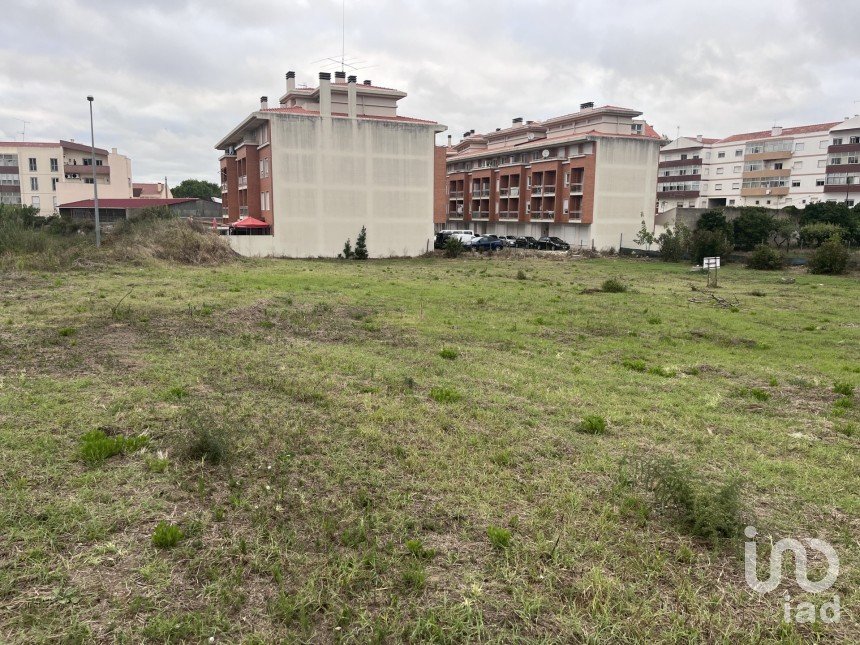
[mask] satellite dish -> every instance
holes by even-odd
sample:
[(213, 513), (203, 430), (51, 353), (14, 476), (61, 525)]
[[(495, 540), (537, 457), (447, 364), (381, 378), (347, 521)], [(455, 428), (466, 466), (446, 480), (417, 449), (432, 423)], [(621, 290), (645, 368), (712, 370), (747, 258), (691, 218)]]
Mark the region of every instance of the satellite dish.
[(550, 152), (548, 149), (544, 149), (541, 154), (543, 158), (546, 158), (550, 156)]

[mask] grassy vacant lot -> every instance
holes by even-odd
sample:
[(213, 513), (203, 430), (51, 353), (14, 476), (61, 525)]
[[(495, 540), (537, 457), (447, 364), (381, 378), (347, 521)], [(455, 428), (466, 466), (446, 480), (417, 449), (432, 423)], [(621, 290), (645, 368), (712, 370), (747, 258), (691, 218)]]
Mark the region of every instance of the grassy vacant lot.
[[(858, 386), (860, 382), (860, 282), (798, 273), (790, 285), (774, 274), (727, 267), (717, 293), (730, 307), (690, 288), (705, 281), (680, 266), (630, 260), (472, 259), (367, 262), (259, 261), (200, 268), (110, 266), (56, 274), (5, 272), (0, 284), (0, 641), (12, 641), (239, 642), (750, 642), (855, 641), (858, 637), (860, 498)], [(841, 555), (841, 573), (831, 592), (841, 597), (842, 621), (833, 625), (783, 624), (782, 592), (808, 600), (789, 574), (777, 592), (759, 597), (744, 585), (742, 538), (703, 540), (670, 508), (661, 507), (637, 472), (665, 456), (706, 494), (739, 477), (742, 518), (759, 528), (759, 556), (766, 564), (769, 539), (818, 537), (830, 541)], [(623, 293), (587, 293), (613, 277), (630, 288)]]

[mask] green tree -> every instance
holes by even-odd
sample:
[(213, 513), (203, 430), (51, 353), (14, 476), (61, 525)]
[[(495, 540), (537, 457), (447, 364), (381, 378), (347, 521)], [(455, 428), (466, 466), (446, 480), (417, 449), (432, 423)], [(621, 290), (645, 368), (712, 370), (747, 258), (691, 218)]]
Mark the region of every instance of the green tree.
[(363, 225), (358, 235), (355, 246), (354, 258), (358, 260), (364, 260), (368, 259), (368, 252), (366, 242), (366, 229)]
[(658, 236), (656, 241), (659, 245), (660, 256), (663, 261), (670, 262), (680, 262), (688, 255), (690, 248), (690, 242), (691, 234), (689, 229), (683, 224), (678, 224), (674, 230), (669, 228)]
[(790, 216), (788, 217), (774, 217), (773, 224), (769, 237), (769, 242), (780, 249), (785, 245), (786, 251), (793, 240), (797, 239), (799, 234), (797, 220)]
[(719, 210), (709, 210), (702, 214), (696, 224), (696, 231), (704, 231), (721, 232), (731, 243), (733, 234), (733, 228), (730, 222), (728, 222), (724, 214)]
[(221, 188), (216, 184), (210, 181), (191, 179), (186, 179), (170, 190), (175, 198), (192, 198), (209, 199), (221, 196)]
[(840, 274), (846, 271), (850, 257), (850, 253), (847, 247), (843, 244), (839, 235), (834, 235), (818, 247), (809, 258), (808, 269), (810, 273), (819, 274)]
[(819, 202), (806, 205), (799, 213), (799, 222), (801, 227), (813, 224), (823, 223), (837, 225), (843, 230), (842, 237), (844, 241), (853, 244), (860, 244), (860, 203), (853, 208), (848, 207), (845, 202)]
[(345, 243), (341, 255), (344, 259), (350, 259), (354, 256), (354, 252), (351, 245), (351, 240), (348, 238)]
[(818, 222), (805, 225), (800, 230), (800, 237), (804, 244), (815, 247), (819, 246), (834, 236), (842, 237), (846, 232), (842, 227), (832, 223), (822, 222)]
[(650, 246), (656, 241), (656, 236), (648, 230), (644, 220), (642, 220), (641, 227), (634, 240), (635, 243), (640, 246), (646, 246), (646, 250), (650, 250)]
[(767, 241), (774, 226), (774, 218), (766, 208), (746, 207), (741, 209), (740, 215), (732, 222), (734, 245), (741, 250), (750, 250)]
[(705, 229), (695, 231), (692, 237), (691, 253), (692, 257), (696, 264), (701, 264), (705, 257), (726, 257), (732, 250), (732, 245), (723, 230), (712, 230)]

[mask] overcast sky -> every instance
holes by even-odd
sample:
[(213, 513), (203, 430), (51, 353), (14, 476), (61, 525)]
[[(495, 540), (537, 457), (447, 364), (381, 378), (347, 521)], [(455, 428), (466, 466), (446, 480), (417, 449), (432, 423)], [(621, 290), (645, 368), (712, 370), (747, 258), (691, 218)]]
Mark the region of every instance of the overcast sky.
[[(404, 90), (410, 95), (400, 102), (400, 114), (434, 119), (447, 125), (456, 142), (466, 129), (489, 130), (509, 124), (512, 117), (539, 119), (574, 111), (587, 100), (639, 109), (660, 133), (717, 136), (759, 129), (839, 120), (860, 111), (860, 0), (720, 0), (708, 3), (670, 0), (346, 0), (346, 54), (373, 67), (356, 72), (360, 79)], [(3, 0), (0, 6), (0, 140), (20, 139), (24, 119), (28, 140), (89, 139), (86, 94), (95, 94), (96, 143), (131, 156), (135, 181), (155, 180), (165, 175), (172, 185), (189, 176), (217, 181), (218, 165), (214, 144), (268, 95), (272, 103), (283, 93), (285, 71), (296, 70), (298, 83), (313, 84), (324, 65), (315, 61), (341, 52), (341, 0)]]

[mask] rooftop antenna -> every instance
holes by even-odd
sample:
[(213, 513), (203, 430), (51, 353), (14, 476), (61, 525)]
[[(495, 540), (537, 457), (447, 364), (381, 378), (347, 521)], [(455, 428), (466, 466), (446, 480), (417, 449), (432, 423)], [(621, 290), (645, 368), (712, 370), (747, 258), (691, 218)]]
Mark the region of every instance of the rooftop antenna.
[(21, 133), (22, 137), (22, 142), (26, 141), (26, 125), (30, 124), (31, 122), (26, 121), (22, 119), (16, 119), (22, 122), (23, 126)]
[(347, 55), (345, 51), (345, 0), (342, 0), (341, 46), (341, 51), (339, 55), (333, 56), (328, 56), (312, 62), (311, 64), (325, 63), (324, 68), (330, 70), (339, 68), (344, 73), (348, 67), (352, 71), (357, 71), (374, 67), (374, 65), (366, 65), (367, 61), (363, 60), (351, 55)]
[(680, 125), (679, 125), (677, 126), (676, 127), (676, 139), (680, 138)]

